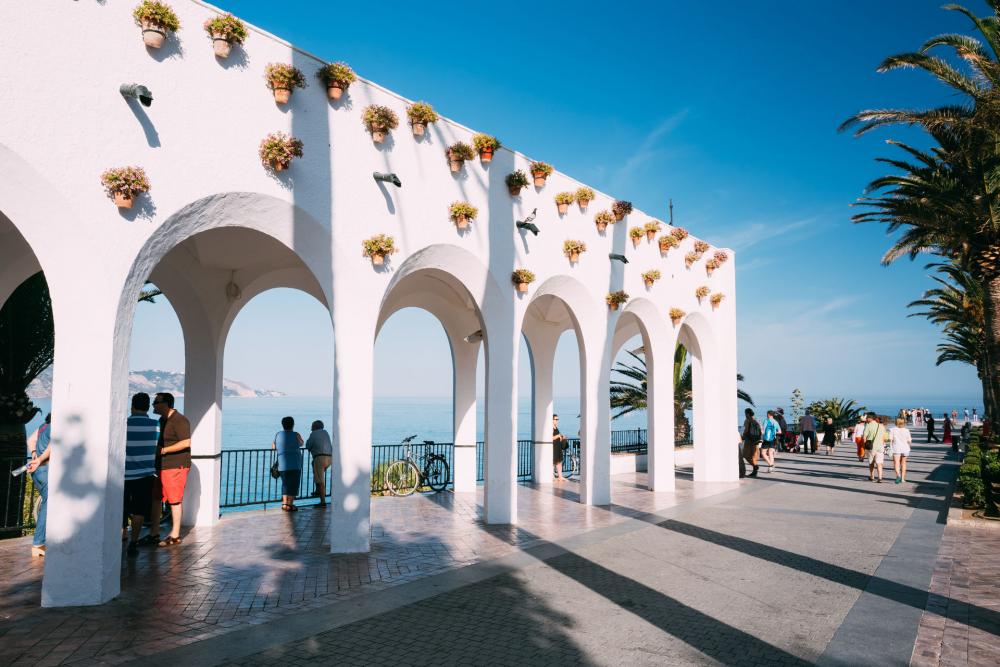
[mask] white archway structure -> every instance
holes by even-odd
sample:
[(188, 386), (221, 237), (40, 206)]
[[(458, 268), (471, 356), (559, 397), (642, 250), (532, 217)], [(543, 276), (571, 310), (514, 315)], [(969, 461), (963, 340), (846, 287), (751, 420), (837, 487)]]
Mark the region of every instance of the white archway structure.
[[(311, 78), (321, 61), (254, 27), (244, 48), (246, 67), (230, 67), (214, 58), (209, 40), (196, 29), (180, 31), (161, 53), (144, 49), (128, 6), (118, 3), (0, 3), (0, 54), (8, 95), (0, 123), (0, 228), (16, 228), (20, 243), (4, 244), (14, 233), (0, 234), (0, 297), (23, 273), (42, 267), (51, 290), (57, 333), (55, 361), (48, 536), (43, 605), (56, 606), (103, 603), (119, 591), (121, 546), (119, 538), (128, 356), (136, 295), (149, 277), (167, 292), (184, 326), (189, 410), (196, 419), (195, 453), (212, 457), (219, 449), (218, 397), (224, 336), (240, 307), (227, 299), (224, 285), (235, 277), (246, 299), (276, 285), (304, 289), (330, 309), (334, 336), (333, 505), (329, 514), (332, 551), (363, 552), (370, 548), (370, 473), (373, 340), (386, 316), (407, 303), (435, 312), (448, 331), (457, 368), (456, 440), (469, 440), (468, 372), (473, 346), (455, 341), (482, 327), (486, 349), (486, 521), (516, 523), (516, 381), (520, 335), (529, 338), (536, 375), (542, 378), (549, 330), (575, 328), (581, 348), (584, 460), (583, 503), (611, 502), (608, 385), (617, 332), (622, 327), (644, 332), (658, 378), (679, 335), (696, 349), (701, 378), (696, 391), (711, 420), (699, 430), (706, 438), (702, 480), (730, 480), (737, 475), (724, 425), (735, 422), (735, 262), (732, 257), (708, 278), (703, 259), (686, 268), (684, 260), (694, 238), (661, 256), (655, 243), (627, 244), (627, 228), (651, 220), (638, 209), (603, 234), (596, 231), (592, 213), (610, 207), (614, 198), (599, 192), (586, 214), (574, 209), (559, 219), (551, 196), (582, 185), (564, 173), (554, 172), (545, 185), (511, 198), (503, 178), (515, 169), (528, 170), (531, 158), (505, 148), (487, 166), (471, 160), (455, 175), (442, 157), (442, 147), (472, 138), (473, 130), (442, 117), (419, 142), (401, 127), (382, 145), (373, 144), (360, 119), (367, 104), (389, 105), (403, 118), (409, 101), (365, 79), (354, 83), (341, 103), (333, 105), (320, 85), (296, 92), (289, 104), (278, 108), (260, 78), (267, 62), (293, 63)], [(131, 211), (117, 211), (99, 185), (101, 171), (123, 165), (142, 165), (153, 185)], [(671, 485), (672, 413), (656, 379), (651, 486), (667, 490)], [(262, 137), (279, 130), (303, 140), (305, 154), (279, 175), (262, 168), (256, 152)], [(190, 490), (191, 519), (202, 526), (217, 520), (217, 466), (208, 458), (198, 461), (198, 486)], [(378, 271), (361, 253), (361, 242), (380, 232), (395, 237), (398, 252)], [(196, 0), (172, 2), (184, 26), (199, 26), (218, 11)], [(472, 228), (460, 234), (448, 220), (448, 205), (460, 199), (480, 208)], [(122, 98), (117, 86), (135, 80), (155, 91), (155, 102), (148, 110)], [(608, 311), (603, 298), (615, 289), (644, 296), (618, 312)], [(510, 273), (524, 267), (538, 275), (527, 295), (514, 292)], [(693, 292), (702, 283), (726, 297), (717, 310), (698, 303)], [(590, 249), (572, 266), (562, 252), (566, 239), (583, 240)], [(36, 37), (38, 24), (61, 36), (62, 50), (52, 50)], [(59, 96), (76, 101), (73, 115), (39, 81), (59, 81)], [(536, 208), (537, 237), (514, 227)], [(664, 278), (646, 291), (639, 272), (659, 268)], [(373, 181), (374, 171), (397, 173), (403, 188)], [(672, 306), (689, 312), (681, 327), (673, 327), (665, 315)], [(535, 433), (544, 433), (544, 410), (535, 410)], [(458, 465), (460, 489), (469, 489), (468, 469)], [(607, 257), (611, 253), (627, 256), (628, 266)]]

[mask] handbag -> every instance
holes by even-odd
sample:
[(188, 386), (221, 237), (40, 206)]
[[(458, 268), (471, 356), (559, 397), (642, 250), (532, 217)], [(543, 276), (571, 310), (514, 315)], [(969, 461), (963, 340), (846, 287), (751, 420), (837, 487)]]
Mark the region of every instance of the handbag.
[(280, 479), (280, 473), (277, 459), (271, 464), (270, 471), (270, 475), (275, 479)]

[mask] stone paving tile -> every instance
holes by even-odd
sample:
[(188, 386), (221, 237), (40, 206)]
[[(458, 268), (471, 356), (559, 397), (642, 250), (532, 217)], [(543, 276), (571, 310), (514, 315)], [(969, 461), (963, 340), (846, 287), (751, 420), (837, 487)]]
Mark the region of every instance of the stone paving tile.
[(275, 511), (228, 514), (215, 528), (191, 530), (178, 548), (145, 550), (135, 559), (122, 559), (122, 595), (99, 607), (40, 609), (39, 604), (43, 560), (29, 558), (29, 539), (9, 540), (0, 544), (0, 664), (114, 664), (165, 650), (232, 629), (270, 622), (284, 615), (332, 603), (392, 585), (398, 585), (450, 569), (498, 557), (546, 540), (555, 541), (642, 514), (734, 488), (736, 484), (695, 484), (679, 475), (676, 493), (649, 493), (645, 488), (645, 477), (642, 473), (615, 477), (612, 509), (580, 506), (574, 481), (551, 487), (518, 486), (518, 526), (493, 526), (482, 523), (482, 494), (373, 498), (373, 550), (368, 554), (330, 555), (326, 512), (309, 508), (293, 514)]
[(944, 532), (930, 586), (927, 607), (921, 619), (910, 665), (920, 666), (1000, 665), (1000, 622), (997, 614), (983, 611), (1000, 612), (1000, 531), (963, 526), (947, 526)]

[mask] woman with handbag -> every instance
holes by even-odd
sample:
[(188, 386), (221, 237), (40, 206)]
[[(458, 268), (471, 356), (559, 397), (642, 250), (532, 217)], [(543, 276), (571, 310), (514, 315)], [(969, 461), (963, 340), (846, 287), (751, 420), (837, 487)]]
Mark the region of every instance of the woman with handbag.
[(281, 420), (282, 430), (277, 433), (271, 447), (277, 452), (276, 464), (282, 483), (282, 510), (293, 512), (299, 510), (294, 504), (295, 499), (299, 493), (299, 487), (301, 472), (302, 457), (300, 449), (304, 444), (302, 437), (294, 430), (294, 418), (287, 416)]

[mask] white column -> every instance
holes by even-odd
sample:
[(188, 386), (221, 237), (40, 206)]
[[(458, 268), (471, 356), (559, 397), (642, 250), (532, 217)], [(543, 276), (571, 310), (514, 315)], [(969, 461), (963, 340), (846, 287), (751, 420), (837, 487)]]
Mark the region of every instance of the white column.
[(364, 323), (364, 315), (346, 309), (337, 320), (345, 324), (346, 333), (335, 329), (334, 409), (333, 422), (334, 449), (331, 470), (330, 540), (332, 553), (357, 553), (370, 551), (371, 519), (371, 475), (373, 376), (373, 345), (374, 333), (363, 335), (349, 325), (353, 317)]
[(93, 286), (99, 279), (78, 274), (72, 286), (52, 290), (56, 332), (53, 388), (52, 439), (49, 472), (45, 569), (42, 586), (42, 605), (48, 607), (102, 604), (118, 595), (120, 588), (121, 541), (127, 382), (126, 365), (131, 314), (127, 314), (128, 330), (116, 340), (115, 326), (117, 293), (105, 299), (96, 298)]
[(592, 505), (609, 505), (611, 501), (610, 403), (610, 378), (613, 334), (618, 312), (612, 312), (609, 316), (605, 331), (594, 331), (592, 335), (585, 334), (587, 352), (582, 380), (583, 389), (581, 411), (582, 422), (581, 463), (582, 473), (580, 503)]
[(221, 417), (223, 346), (210, 331), (206, 322), (183, 316), (182, 323), (185, 335), (185, 383), (184, 412), (192, 427), (192, 466), (185, 491), (182, 523), (187, 526), (213, 526), (219, 521), (220, 506), (221, 434)]
[(673, 365), (673, 352), (670, 338), (664, 334), (661, 340), (645, 343), (645, 356), (648, 382), (647, 387), (647, 473), (649, 490), (656, 492), (675, 492), (674, 438), (673, 381), (672, 375)]
[(539, 485), (551, 485), (554, 480), (552, 469), (553, 370), (555, 349), (561, 331), (550, 332), (532, 330), (526, 323), (525, 332), (531, 354), (533, 395), (532, 414), (532, 435), (534, 443), (534, 470), (533, 481)]
[(477, 487), (476, 474), (476, 410), (477, 406), (476, 385), (476, 372), (480, 343), (467, 343), (460, 335), (449, 332), (449, 337), (452, 350), (453, 364), (453, 434), (454, 446), (453, 471), (454, 489), (456, 493), (474, 493)]
[(516, 441), (515, 437), (518, 349), (517, 333), (514, 329), (512, 312), (502, 320), (504, 326), (494, 326), (487, 338), (485, 460), (484, 469), (485, 475), (484, 512), (488, 524), (514, 524), (517, 519), (516, 482)]

